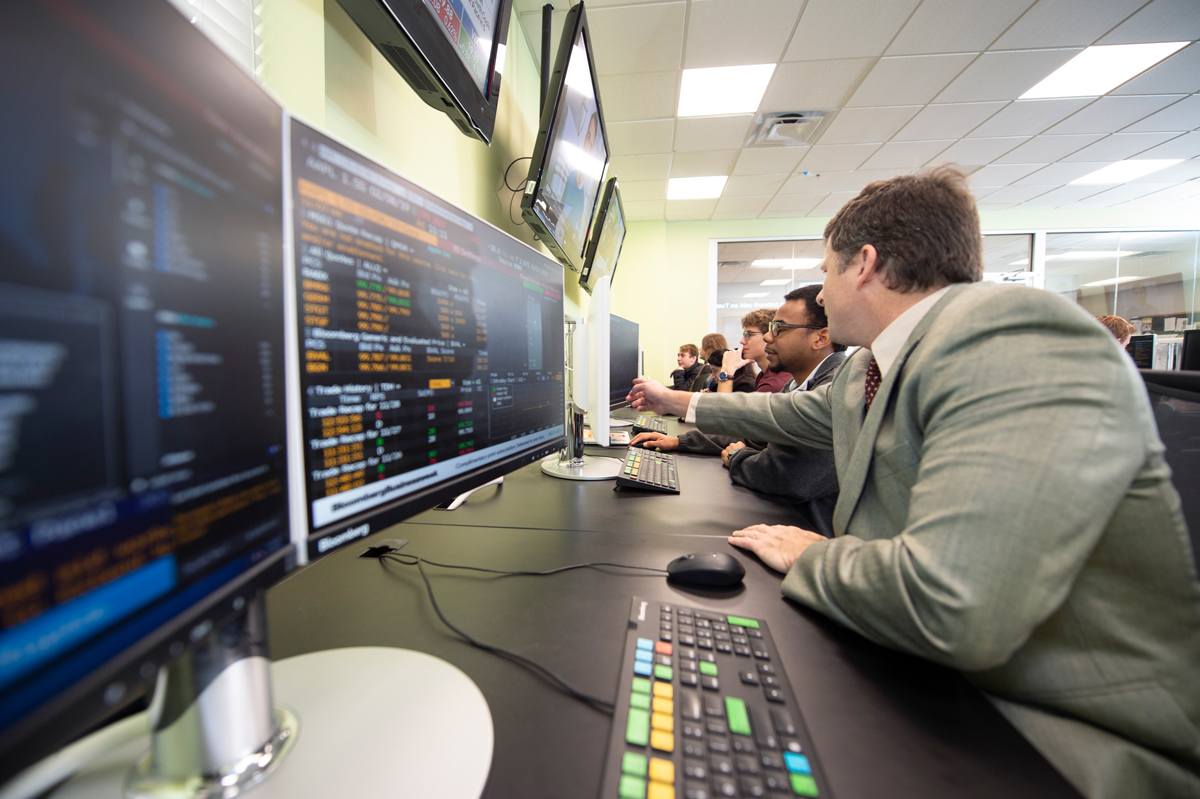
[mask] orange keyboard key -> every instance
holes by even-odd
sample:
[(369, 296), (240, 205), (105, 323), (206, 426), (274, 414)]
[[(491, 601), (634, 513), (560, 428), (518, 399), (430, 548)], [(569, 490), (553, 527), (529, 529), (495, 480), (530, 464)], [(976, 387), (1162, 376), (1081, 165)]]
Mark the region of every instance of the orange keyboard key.
[(655, 644), (655, 649), (656, 653), (666, 655), (671, 655), (673, 651), (672, 643), (670, 643), (660, 641)]

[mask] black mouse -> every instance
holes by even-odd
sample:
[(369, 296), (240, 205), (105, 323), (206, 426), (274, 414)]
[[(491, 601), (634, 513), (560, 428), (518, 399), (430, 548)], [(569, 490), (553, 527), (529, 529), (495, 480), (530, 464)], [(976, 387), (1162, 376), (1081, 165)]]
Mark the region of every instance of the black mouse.
[(667, 565), (668, 581), (688, 585), (716, 587), (729, 587), (738, 585), (743, 581), (745, 570), (742, 564), (733, 556), (723, 553), (701, 552), (682, 556), (673, 560)]

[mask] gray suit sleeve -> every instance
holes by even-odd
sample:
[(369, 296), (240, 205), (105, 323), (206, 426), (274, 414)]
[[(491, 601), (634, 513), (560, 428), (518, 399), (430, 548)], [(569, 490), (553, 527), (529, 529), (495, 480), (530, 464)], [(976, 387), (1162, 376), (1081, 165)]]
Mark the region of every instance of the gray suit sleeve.
[(756, 393), (744, 394), (709, 394), (701, 396), (696, 408), (696, 422), (706, 433), (720, 433), (753, 440), (799, 447), (828, 450), (832, 448), (832, 416), (828, 396), (829, 384), (808, 391), (779, 394)]
[[(1010, 320), (989, 329), (964, 323), (954, 341), (934, 349), (919, 376), (921, 439), (907, 444), (919, 452), (919, 465), (908, 493), (908, 518), (890, 522), (877, 509), (857, 524), (877, 524), (879, 535), (846, 535), (808, 547), (785, 578), (783, 592), (879, 643), (967, 671), (994, 668), (1003, 664), (1063, 602), (1121, 501), (1139, 491), (1135, 477), (1152, 477), (1161, 452), (1141, 382), (1124, 354), (1108, 339), (1083, 334), (1092, 322), (1076, 311), (1060, 313), (1056, 324), (1034, 323), (1022, 307), (999, 307), (993, 318)], [(1155, 480), (1146, 479), (1142, 506), (1153, 516)]]
[(729, 468), (731, 478), (734, 483), (766, 493), (780, 495), (796, 502), (806, 502), (838, 493), (838, 484), (832, 452), (787, 447), (771, 443), (762, 452), (747, 448), (735, 451), (730, 458)]

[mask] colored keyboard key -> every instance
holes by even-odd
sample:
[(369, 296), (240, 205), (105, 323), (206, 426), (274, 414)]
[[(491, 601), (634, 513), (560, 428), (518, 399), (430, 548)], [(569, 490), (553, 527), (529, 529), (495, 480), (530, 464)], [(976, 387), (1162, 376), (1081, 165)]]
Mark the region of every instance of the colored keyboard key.
[(649, 763), (649, 776), (650, 780), (668, 784), (673, 784), (675, 780), (675, 766), (673, 761), (660, 758), (650, 758)]
[(650, 713), (646, 710), (630, 708), (627, 722), (626, 739), (627, 743), (637, 746), (644, 746), (650, 741)]
[(729, 731), (739, 735), (750, 735), (751, 731), (748, 713), (744, 700), (726, 695), (725, 702)]
[(699, 666), (701, 674), (708, 676), (718, 676), (718, 669), (715, 663), (704, 661), (700, 661)]
[(673, 679), (673, 670), (671, 666), (657, 665), (654, 668), (653, 672), (656, 679), (669, 682)]
[(817, 786), (813, 777), (809, 775), (791, 774), (790, 776), (791, 788), (796, 795), (813, 799), (819, 795)]
[(618, 792), (620, 799), (646, 799), (647, 794), (646, 781), (642, 778), (630, 775), (622, 775), (619, 782)]
[(760, 625), (757, 620), (734, 616), (727, 616), (727, 620), (730, 625), (735, 625), (752, 629), (758, 629)]
[(642, 661), (636, 661), (633, 668), (635, 674), (645, 677), (652, 676), (654, 667), (650, 662)]
[(673, 752), (675, 742), (674, 735), (670, 732), (662, 730), (652, 730), (649, 739), (651, 747), (657, 750), (665, 752)]
[(622, 762), (622, 772), (629, 775), (645, 777), (648, 771), (648, 759), (646, 755), (633, 752), (624, 752)]
[(635, 693), (640, 693), (649, 694), (651, 690), (651, 680), (641, 677), (634, 677), (632, 681), (632, 691)]
[(655, 682), (653, 685), (653, 694), (655, 697), (659, 697), (667, 699), (673, 699), (673, 685), (668, 682)]
[(791, 752), (785, 752), (784, 755), (785, 764), (789, 772), (797, 774), (811, 775), (811, 766), (807, 757), (802, 754)]

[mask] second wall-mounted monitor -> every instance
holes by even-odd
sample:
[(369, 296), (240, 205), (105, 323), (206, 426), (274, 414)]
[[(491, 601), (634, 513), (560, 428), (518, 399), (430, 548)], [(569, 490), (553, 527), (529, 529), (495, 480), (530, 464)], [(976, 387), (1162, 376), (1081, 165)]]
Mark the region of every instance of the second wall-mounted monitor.
[(512, 0), (338, 0), (341, 6), (379, 51), (428, 105), (447, 114), (465, 135), (490, 143), (494, 129)]
[(540, 239), (563, 264), (574, 271), (582, 271), (593, 217), (609, 155), (603, 115), (584, 8), (582, 2), (572, 8), (567, 16), (532, 158), (530, 170), (521, 203), (524, 218)]
[(303, 455), (305, 506), (299, 516), (309, 524), (308, 556), (315, 557), (561, 449), (566, 443), (564, 420), (563, 268), (553, 260), (326, 135), (293, 119), (290, 134), (292, 248), (296, 273), (302, 430), (294, 433)]
[(606, 275), (610, 278), (614, 276), (626, 232), (626, 225), (616, 177), (608, 179), (597, 213), (594, 226), (596, 232), (592, 237), (587, 249), (584, 267), (580, 277), (580, 285), (590, 294), (599, 278)]

